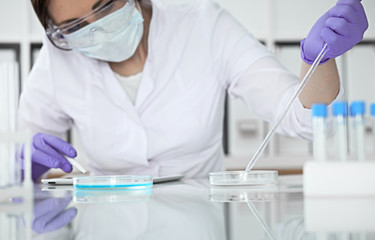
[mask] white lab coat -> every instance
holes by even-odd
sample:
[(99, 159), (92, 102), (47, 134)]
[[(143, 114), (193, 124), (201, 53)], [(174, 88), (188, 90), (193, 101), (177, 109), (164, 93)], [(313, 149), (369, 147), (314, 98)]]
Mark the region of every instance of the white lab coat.
[[(271, 123), (293, 93), (298, 83), (298, 78), (285, 70), (266, 49), (255, 39), (227, 12), (209, 0), (198, 1), (189, 5), (165, 6), (158, 0), (153, 2), (153, 14), (149, 35), (149, 50), (135, 104), (133, 105), (115, 77), (108, 63), (89, 58), (77, 52), (57, 50), (49, 41), (45, 41), (39, 57), (28, 78), (20, 100), (19, 121), (21, 127), (62, 136), (73, 124), (77, 130), (85, 149), (90, 167), (94, 174), (149, 174), (160, 176), (176, 173), (184, 173), (188, 177), (206, 177), (209, 172), (224, 169), (224, 156), (222, 148), (222, 132), (225, 94), (228, 90), (230, 96), (242, 98), (252, 111)], [(310, 110), (304, 109), (298, 100), (278, 131), (306, 138), (311, 137)]]

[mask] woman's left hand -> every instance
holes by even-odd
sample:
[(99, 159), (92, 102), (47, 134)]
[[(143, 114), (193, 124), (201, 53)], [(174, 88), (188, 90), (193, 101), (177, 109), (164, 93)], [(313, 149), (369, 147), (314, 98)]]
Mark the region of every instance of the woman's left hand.
[(368, 23), (366, 14), (360, 0), (338, 0), (337, 4), (322, 16), (314, 25), (306, 38), (301, 41), (301, 56), (304, 61), (309, 64), (312, 64), (322, 49), (326, 42), (328, 46), (328, 51), (321, 63), (328, 61), (329, 59), (337, 57), (349, 50), (355, 45), (363, 39), (363, 36), (368, 27)]

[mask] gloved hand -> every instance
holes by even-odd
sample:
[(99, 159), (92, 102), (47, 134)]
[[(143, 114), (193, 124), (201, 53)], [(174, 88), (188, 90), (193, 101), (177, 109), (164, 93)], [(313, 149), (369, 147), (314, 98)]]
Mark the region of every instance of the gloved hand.
[(368, 27), (368, 21), (363, 7), (360, 0), (338, 0), (337, 4), (321, 17), (314, 25), (306, 38), (301, 41), (301, 56), (304, 61), (309, 64), (312, 64), (322, 49), (326, 42), (328, 46), (328, 50), (321, 62), (322, 64), (330, 59), (337, 57), (349, 50), (356, 44), (362, 40), (364, 33)]
[(72, 197), (66, 197), (64, 198), (50, 198), (44, 199), (40, 201), (36, 201), (34, 208), (34, 214), (33, 218), (32, 229), (37, 233), (44, 233), (53, 231), (58, 229), (70, 223), (75, 217), (77, 213), (77, 209), (74, 207), (64, 210), (70, 202)]
[[(31, 147), (32, 155), (32, 178), (34, 182), (38, 180), (39, 177), (46, 172), (51, 168), (60, 168), (66, 172), (72, 172), (72, 165), (68, 161), (62, 154), (72, 158), (76, 157), (77, 153), (75, 149), (69, 144), (63, 140), (57, 137), (47, 134), (42, 133), (38, 133), (33, 136), (33, 142)], [(23, 158), (23, 152), (22, 155)]]

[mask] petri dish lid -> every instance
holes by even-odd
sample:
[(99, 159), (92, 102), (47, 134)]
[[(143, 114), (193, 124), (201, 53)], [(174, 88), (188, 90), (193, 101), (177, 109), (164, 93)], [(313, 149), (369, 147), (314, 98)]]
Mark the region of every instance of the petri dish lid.
[(252, 171), (248, 172), (242, 171), (226, 171), (224, 172), (215, 172), (209, 174), (209, 180), (211, 185), (222, 186), (237, 186), (256, 185), (273, 184), (277, 184), (278, 178), (278, 171)]
[(84, 190), (101, 190), (99, 191), (108, 190), (130, 190), (139, 189), (137, 190), (152, 188), (153, 184), (153, 176), (127, 175), (109, 175), (107, 176), (82, 176), (73, 178), (73, 185), (75, 189)]

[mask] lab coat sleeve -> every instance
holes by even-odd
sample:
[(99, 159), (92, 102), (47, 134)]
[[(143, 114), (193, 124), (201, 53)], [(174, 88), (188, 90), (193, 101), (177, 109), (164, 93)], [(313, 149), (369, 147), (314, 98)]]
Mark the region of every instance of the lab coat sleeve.
[(53, 81), (53, 74), (51, 73), (49, 48), (45, 43), (41, 50), (38, 58), (31, 72), (27, 78), (20, 98), (20, 102), (18, 114), (18, 128), (23, 130), (26, 129), (31, 130), (33, 133), (40, 132), (48, 133), (63, 138), (66, 132), (71, 126), (71, 120), (62, 110), (59, 106), (55, 98), (55, 91)]
[[(244, 102), (256, 115), (273, 124), (284, 109), (297, 89), (299, 84), (299, 78), (286, 70), (274, 57), (265, 57), (252, 64), (235, 83), (231, 85), (230, 92), (231, 96), (241, 98)], [(277, 132), (290, 136), (305, 139), (312, 139), (312, 114), (311, 109), (304, 108), (298, 97), (294, 102), (288, 114), (287, 114), (277, 130)], [(342, 86), (336, 100), (343, 99), (343, 90)], [(328, 124), (328, 128), (331, 134), (333, 121), (329, 118)]]
[[(273, 124), (289, 102), (292, 96), (296, 91), (299, 84), (299, 78), (286, 70), (274, 57), (267, 57), (259, 60), (248, 68), (239, 79), (231, 86), (230, 91), (232, 96), (241, 98), (244, 102), (256, 115)], [(277, 130), (277, 132), (294, 137), (305, 139), (312, 139), (312, 113), (310, 109), (305, 109), (297, 97), (288, 113)], [(342, 88), (336, 99), (341, 99), (343, 94)], [(328, 123), (328, 129), (332, 130), (332, 118)]]
[[(246, 105), (259, 117), (273, 124), (284, 109), (298, 88), (299, 82), (299, 78), (286, 70), (274, 57), (265, 57), (250, 65), (249, 67), (238, 80), (231, 85), (229, 91), (232, 97), (237, 97), (243, 100)], [(312, 138), (312, 114), (311, 109), (304, 108), (298, 97), (294, 102), (288, 114), (287, 114), (277, 130), (277, 132), (294, 137), (311, 140)], [(329, 134), (332, 134), (333, 128), (333, 119), (330, 117), (327, 123)], [(343, 100), (343, 89), (341, 85), (337, 100)]]

